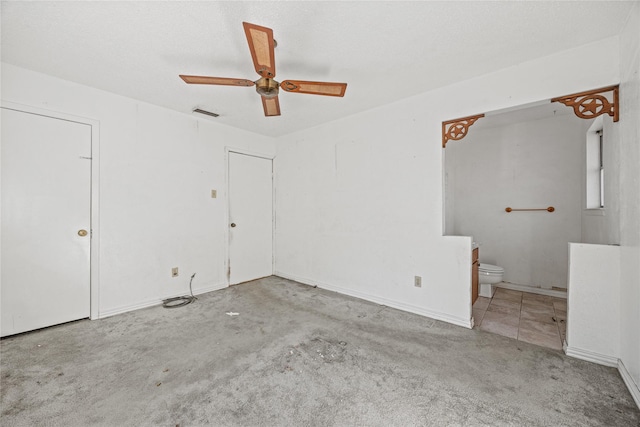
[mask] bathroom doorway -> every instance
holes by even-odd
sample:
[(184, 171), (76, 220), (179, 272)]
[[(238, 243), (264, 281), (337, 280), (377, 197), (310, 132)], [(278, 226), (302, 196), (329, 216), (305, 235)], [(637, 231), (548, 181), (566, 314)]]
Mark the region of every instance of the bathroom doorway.
[(546, 101), (505, 111), (490, 112), (473, 124), (463, 140), (448, 142), (444, 151), (445, 193), (445, 234), (471, 236), (479, 250), (480, 267), (483, 263), (503, 270), (503, 281), (489, 287), (489, 291), (475, 301), (472, 312), (475, 328), (560, 351), (566, 338), (567, 306), (568, 242), (582, 242), (582, 220), (585, 168), (585, 135), (592, 121), (578, 119), (568, 107)]
[[(443, 122), (444, 172), (444, 234), (473, 236), (477, 269), (481, 288), (493, 284), (495, 291), (477, 301), (473, 308), (472, 321), (482, 329), (541, 345), (546, 344), (525, 339), (530, 332), (552, 334), (554, 344), (546, 345), (556, 349), (558, 334), (567, 354), (582, 354), (568, 325), (584, 325), (592, 315), (590, 308), (608, 299), (616, 306), (615, 290), (602, 289), (603, 278), (616, 273), (615, 262), (592, 254), (617, 253), (613, 248), (620, 245), (621, 212), (620, 131), (616, 124), (620, 117), (619, 86), (615, 85), (556, 98), (530, 105)], [(490, 274), (482, 281), (483, 262), (497, 265)], [(507, 323), (511, 326), (509, 334), (504, 332)], [(566, 318), (570, 303), (572, 316)], [(477, 121), (471, 133), (468, 128)]]
[(546, 101), (533, 105), (487, 113), (470, 128), (463, 140), (447, 142), (445, 153), (445, 235), (472, 236), (479, 249), (480, 266), (484, 263), (504, 268), (503, 281), (495, 287), (566, 298), (568, 263), (568, 242), (581, 242), (584, 183), (584, 166), (585, 134), (592, 120), (579, 120), (568, 107)]

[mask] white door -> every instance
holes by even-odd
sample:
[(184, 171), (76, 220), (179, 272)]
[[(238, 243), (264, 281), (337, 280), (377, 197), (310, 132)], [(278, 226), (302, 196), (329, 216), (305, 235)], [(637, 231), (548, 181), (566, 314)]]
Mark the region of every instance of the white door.
[(230, 221), (229, 244), (229, 284), (236, 284), (272, 275), (273, 271), (273, 231), (272, 160), (264, 158), (230, 152), (228, 159), (229, 185), (229, 217)]
[(90, 265), (91, 127), (85, 124), (2, 108), (1, 117), (1, 284), (0, 288), (1, 308), (1, 335), (5, 336), (88, 317), (90, 313)]

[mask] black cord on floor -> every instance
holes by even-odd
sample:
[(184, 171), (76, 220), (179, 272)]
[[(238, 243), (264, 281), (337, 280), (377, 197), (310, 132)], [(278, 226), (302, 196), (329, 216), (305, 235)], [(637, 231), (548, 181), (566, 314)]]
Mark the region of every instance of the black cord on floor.
[(189, 304), (193, 302), (198, 299), (193, 295), (192, 288), (192, 283), (194, 276), (195, 278), (196, 272), (191, 277), (189, 285), (190, 292), (190, 296), (183, 296), (171, 298), (163, 300), (163, 308), (175, 308), (184, 306)]

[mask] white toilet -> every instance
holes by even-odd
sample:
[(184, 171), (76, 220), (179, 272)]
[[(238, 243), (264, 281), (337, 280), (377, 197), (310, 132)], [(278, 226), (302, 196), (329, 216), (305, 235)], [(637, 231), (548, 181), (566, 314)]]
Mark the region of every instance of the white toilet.
[(479, 274), (479, 285), (480, 283), (479, 296), (492, 298), (496, 287), (492, 285), (503, 282), (504, 269), (498, 266), (484, 263), (480, 263), (478, 268)]

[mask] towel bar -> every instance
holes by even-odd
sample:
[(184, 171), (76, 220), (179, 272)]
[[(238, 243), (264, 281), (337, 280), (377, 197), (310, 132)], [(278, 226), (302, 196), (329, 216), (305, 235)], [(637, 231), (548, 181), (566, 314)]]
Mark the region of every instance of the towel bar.
[(555, 208), (552, 206), (545, 208), (524, 209), (516, 209), (509, 207), (505, 208), (505, 211), (508, 213), (515, 211), (546, 211), (550, 212), (550, 213), (555, 211)]

